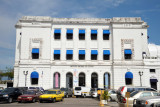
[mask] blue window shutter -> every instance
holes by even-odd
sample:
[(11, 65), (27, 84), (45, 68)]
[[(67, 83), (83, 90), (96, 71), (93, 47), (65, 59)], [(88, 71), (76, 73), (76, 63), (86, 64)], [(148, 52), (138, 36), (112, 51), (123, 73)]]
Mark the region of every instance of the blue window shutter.
[(103, 50), (103, 54), (106, 55), (110, 55), (110, 50)]
[(97, 30), (91, 30), (91, 34), (97, 34)]
[(98, 51), (96, 50), (91, 50), (91, 54), (93, 55), (97, 55), (98, 53)]
[(73, 32), (74, 31), (70, 29), (70, 31), (68, 28), (67, 33), (71, 33), (72, 35)]
[(67, 54), (73, 54), (73, 50), (67, 50)]
[(33, 48), (32, 51), (32, 53), (39, 53), (39, 49), (37, 48)]
[(85, 55), (85, 50), (79, 50), (79, 54), (81, 55)]
[(56, 29), (55, 28), (54, 33), (61, 33), (61, 30), (60, 29)]
[(103, 34), (110, 34), (110, 31), (108, 30), (103, 30)]
[(125, 49), (124, 53), (125, 51), (125, 54), (132, 54), (132, 53), (131, 49)]

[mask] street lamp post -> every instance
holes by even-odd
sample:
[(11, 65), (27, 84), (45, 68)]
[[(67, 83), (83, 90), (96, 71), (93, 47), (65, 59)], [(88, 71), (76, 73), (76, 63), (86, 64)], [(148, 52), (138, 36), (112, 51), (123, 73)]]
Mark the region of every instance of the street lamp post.
[(140, 83), (142, 87), (142, 83), (141, 76), (143, 75), (143, 71), (139, 71), (140, 79)]
[(26, 88), (26, 83), (28, 72), (29, 71), (23, 71), (23, 73), (25, 76), (25, 86)]

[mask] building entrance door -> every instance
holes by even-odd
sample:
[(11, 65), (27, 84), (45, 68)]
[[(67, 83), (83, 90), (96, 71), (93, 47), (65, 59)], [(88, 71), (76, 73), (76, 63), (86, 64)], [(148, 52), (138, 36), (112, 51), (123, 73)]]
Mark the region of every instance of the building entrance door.
[(67, 73), (66, 76), (66, 88), (73, 88), (73, 77), (72, 73)]
[(79, 76), (79, 86), (85, 86), (85, 74), (84, 73), (80, 73)]
[(94, 88), (98, 88), (98, 75), (96, 73), (92, 73), (91, 78), (91, 87)]

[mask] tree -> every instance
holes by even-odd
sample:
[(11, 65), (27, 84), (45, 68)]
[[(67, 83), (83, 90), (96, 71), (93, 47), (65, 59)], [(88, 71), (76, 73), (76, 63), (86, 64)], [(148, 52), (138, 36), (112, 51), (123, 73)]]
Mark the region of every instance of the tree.
[(14, 76), (14, 69), (10, 67), (11, 68), (7, 67), (6, 68), (7, 72), (4, 73), (4, 76), (7, 76), (9, 80), (12, 80)]

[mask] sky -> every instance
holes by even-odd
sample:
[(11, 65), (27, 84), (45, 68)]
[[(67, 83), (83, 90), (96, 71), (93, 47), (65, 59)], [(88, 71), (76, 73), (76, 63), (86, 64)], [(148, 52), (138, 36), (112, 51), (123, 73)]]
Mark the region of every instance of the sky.
[(148, 29), (149, 43), (153, 43), (159, 45), (160, 45), (160, 42), (159, 35), (158, 31), (160, 31), (160, 0), (0, 0), (0, 69), (5, 69), (5, 67), (13, 67), (14, 65), (15, 54), (16, 32), (15, 25), (19, 19), (23, 16), (47, 16), (59, 18), (103, 18), (124, 17), (141, 17), (144, 21), (148, 23), (149, 27)]

